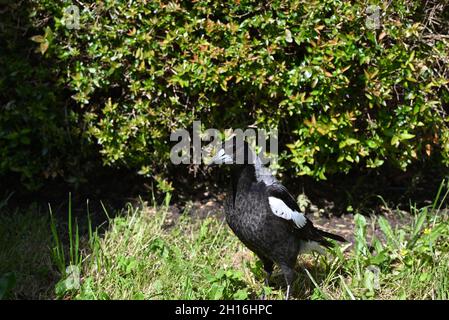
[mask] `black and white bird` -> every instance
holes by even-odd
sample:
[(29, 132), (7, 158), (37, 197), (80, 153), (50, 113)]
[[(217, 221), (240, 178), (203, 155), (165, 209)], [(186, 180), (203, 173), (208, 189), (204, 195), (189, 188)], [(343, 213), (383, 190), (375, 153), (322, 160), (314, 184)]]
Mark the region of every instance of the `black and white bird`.
[(266, 275), (265, 281), (267, 285), (275, 263), (281, 268), (287, 285), (286, 299), (289, 298), (291, 285), (296, 276), (294, 269), (298, 254), (313, 251), (323, 252), (323, 248), (331, 247), (332, 243), (327, 239), (332, 239), (343, 242), (346, 240), (342, 237), (316, 228), (300, 209), (296, 201), (288, 191), (271, 173), (268, 168), (264, 167), (261, 160), (246, 141), (242, 141), (234, 137), (224, 142), (209, 164), (228, 164), (231, 168), (231, 189), (225, 201), (225, 213), (227, 223), (239, 239), (252, 251), (259, 257), (263, 264)]

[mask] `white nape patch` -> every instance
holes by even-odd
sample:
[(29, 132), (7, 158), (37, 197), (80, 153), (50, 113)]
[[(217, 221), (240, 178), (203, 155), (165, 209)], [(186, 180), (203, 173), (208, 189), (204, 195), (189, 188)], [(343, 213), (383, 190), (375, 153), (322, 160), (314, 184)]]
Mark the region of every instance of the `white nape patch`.
[(257, 156), (254, 164), (255, 168), (256, 175), (256, 179), (258, 182), (262, 182), (267, 186), (273, 185), (273, 184), (277, 182), (276, 178), (273, 176), (269, 169), (269, 168), (264, 167), (262, 163), (260, 158)]
[(275, 215), (287, 220), (293, 220), (296, 225), (298, 228), (302, 228), (307, 222), (306, 218), (304, 214), (293, 210), (288, 207), (282, 200), (275, 197), (268, 197), (269, 201), (270, 207), (272, 211)]
[(301, 244), (300, 250), (300, 254), (303, 254), (313, 252), (317, 252), (320, 254), (324, 254), (325, 252), (323, 248), (318, 242), (314, 241), (302, 241)]
[(211, 160), (211, 163), (220, 164), (232, 164), (233, 162), (233, 160), (231, 156), (227, 154), (223, 148), (221, 148), (217, 153)]
[(217, 152), (216, 156), (220, 158), (221, 157), (225, 155), (225, 151), (223, 148), (221, 149)]

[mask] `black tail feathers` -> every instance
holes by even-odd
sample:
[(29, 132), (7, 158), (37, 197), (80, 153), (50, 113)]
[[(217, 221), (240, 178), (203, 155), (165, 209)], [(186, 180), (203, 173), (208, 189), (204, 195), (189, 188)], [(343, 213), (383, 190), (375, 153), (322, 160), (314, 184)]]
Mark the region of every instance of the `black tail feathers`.
[(319, 241), (320, 244), (326, 247), (331, 247), (332, 245), (326, 238), (332, 239), (341, 242), (347, 242), (347, 240), (341, 236), (334, 234), (318, 229), (319, 234), (323, 237), (321, 241)]

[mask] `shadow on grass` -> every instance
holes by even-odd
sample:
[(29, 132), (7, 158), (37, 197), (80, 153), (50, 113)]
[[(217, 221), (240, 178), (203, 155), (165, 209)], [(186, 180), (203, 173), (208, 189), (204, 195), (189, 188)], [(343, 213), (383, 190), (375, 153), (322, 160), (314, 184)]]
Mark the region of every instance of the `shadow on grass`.
[[(295, 267), (296, 277), (290, 292), (290, 300), (331, 299), (326, 293), (321, 291), (324, 283), (328, 282), (329, 273), (329, 269), (321, 260), (321, 256), (306, 257), (298, 256), (297, 262)], [(269, 287), (272, 289), (282, 293), (282, 297), (278, 297), (277, 299), (285, 299), (286, 290), (287, 288), (284, 276), (280, 268), (275, 265), (275, 268), (269, 280)], [(263, 284), (265, 272), (261, 270), (254, 274), (256, 282)], [(249, 298), (256, 300), (262, 299), (262, 294), (258, 292), (252, 292)], [(342, 269), (339, 268), (333, 272), (333, 277), (343, 275)], [(314, 282), (319, 286), (318, 290)]]

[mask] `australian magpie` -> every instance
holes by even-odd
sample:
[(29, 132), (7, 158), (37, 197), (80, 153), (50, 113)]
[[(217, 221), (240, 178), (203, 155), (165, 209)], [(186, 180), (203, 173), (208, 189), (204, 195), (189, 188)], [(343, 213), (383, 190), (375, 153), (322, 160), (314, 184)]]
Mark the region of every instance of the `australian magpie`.
[(316, 228), (300, 209), (296, 201), (288, 191), (270, 172), (262, 163), (260, 158), (246, 141), (237, 139), (235, 135), (234, 137), (222, 143), (218, 151), (208, 163), (213, 164), (228, 164), (231, 168), (231, 189), (225, 201), (225, 213), (227, 223), (240, 240), (259, 257), (263, 264), (266, 275), (265, 281), (267, 285), (275, 263), (281, 268), (287, 285), (286, 299), (289, 298), (291, 285), (295, 278), (294, 268), (298, 254), (310, 251), (317, 251), (321, 252), (323, 247), (329, 247), (333, 244), (327, 239), (332, 239), (345, 242), (343, 237)]

